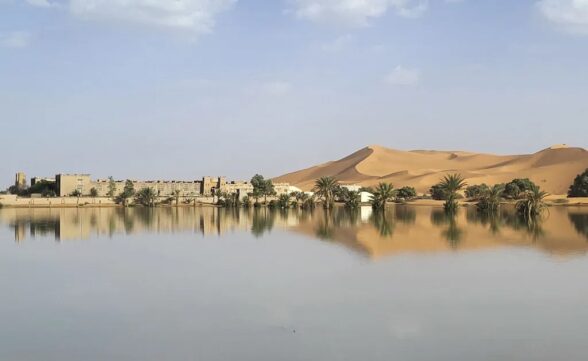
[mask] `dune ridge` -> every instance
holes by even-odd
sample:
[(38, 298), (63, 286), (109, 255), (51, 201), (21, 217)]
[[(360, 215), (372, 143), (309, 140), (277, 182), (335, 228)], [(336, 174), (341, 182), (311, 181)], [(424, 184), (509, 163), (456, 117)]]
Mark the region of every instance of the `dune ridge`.
[(468, 184), (493, 184), (507, 182), (515, 178), (529, 178), (548, 192), (554, 194), (565, 194), (576, 175), (588, 168), (588, 153), (587, 149), (559, 144), (532, 154), (514, 155), (500, 155), (460, 151), (446, 151), (424, 150), (403, 151), (374, 145), (363, 148), (339, 160), (326, 163), (290, 173), (274, 178), (274, 182), (288, 182), (304, 190), (311, 190), (318, 177), (331, 176), (344, 184), (358, 184), (364, 186), (371, 186), (383, 181), (393, 183), (396, 187), (409, 186), (415, 187), (418, 192), (424, 193), (443, 176), (450, 173), (459, 173), (466, 178)]

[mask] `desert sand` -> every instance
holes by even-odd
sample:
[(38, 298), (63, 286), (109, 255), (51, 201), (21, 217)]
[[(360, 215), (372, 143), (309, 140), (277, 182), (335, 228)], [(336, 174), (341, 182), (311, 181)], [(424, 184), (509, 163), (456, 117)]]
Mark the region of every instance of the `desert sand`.
[(489, 185), (508, 182), (515, 178), (529, 178), (544, 190), (554, 195), (565, 195), (576, 176), (588, 168), (588, 152), (585, 148), (571, 147), (559, 144), (532, 154), (516, 155), (499, 155), (458, 151), (436, 151), (422, 150), (404, 151), (391, 149), (376, 145), (366, 147), (340, 160), (329, 162), (274, 178), (274, 182), (288, 182), (304, 190), (311, 190), (317, 177), (334, 176), (341, 184), (356, 184), (364, 186), (371, 186), (381, 182), (391, 182), (395, 187), (412, 186), (420, 193), (425, 193), (445, 175), (452, 173), (460, 173), (470, 185), (485, 183)]

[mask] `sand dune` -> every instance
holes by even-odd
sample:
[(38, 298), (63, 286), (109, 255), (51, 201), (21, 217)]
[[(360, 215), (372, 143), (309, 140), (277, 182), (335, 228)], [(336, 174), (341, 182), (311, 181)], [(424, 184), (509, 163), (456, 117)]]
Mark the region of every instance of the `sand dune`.
[(288, 182), (305, 190), (311, 190), (316, 179), (323, 176), (334, 176), (343, 184), (356, 184), (370, 186), (382, 181), (393, 183), (396, 187), (413, 186), (420, 192), (425, 192), (444, 175), (450, 173), (459, 173), (466, 178), (469, 184), (485, 183), (490, 184), (507, 182), (515, 178), (529, 178), (551, 194), (565, 194), (576, 175), (588, 168), (588, 151), (582, 148), (570, 147), (563, 145), (556, 145), (533, 154), (523, 155), (498, 155), (457, 151), (429, 151), (425, 150), (401, 151), (374, 145), (362, 149), (342, 159), (326, 163), (275, 178), (275, 182)]

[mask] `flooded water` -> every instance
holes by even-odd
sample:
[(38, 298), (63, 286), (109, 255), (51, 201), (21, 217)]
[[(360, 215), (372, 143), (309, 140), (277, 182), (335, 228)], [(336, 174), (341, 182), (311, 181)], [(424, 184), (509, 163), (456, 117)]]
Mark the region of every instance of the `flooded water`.
[(588, 281), (588, 208), (552, 207), (545, 218), (530, 224), (519, 219), (512, 210), (504, 209), (498, 217), (481, 217), (472, 209), (460, 209), (456, 217), (447, 217), (440, 208), (396, 206), (376, 215), (368, 207), (352, 213), (343, 209), (307, 211), (233, 210), (210, 208), (108, 209), (0, 209), (0, 360), (428, 360), (588, 360)]

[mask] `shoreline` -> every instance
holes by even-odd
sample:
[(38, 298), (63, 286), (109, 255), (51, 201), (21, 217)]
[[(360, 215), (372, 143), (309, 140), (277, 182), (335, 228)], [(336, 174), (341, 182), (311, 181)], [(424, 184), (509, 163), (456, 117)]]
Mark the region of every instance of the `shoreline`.
[[(97, 204), (94, 198), (93, 202), (73, 203), (71, 197), (65, 197), (61, 198), (37, 198), (33, 199), (27, 198), (19, 198), (21, 204), (5, 204), (0, 201), (0, 209), (4, 208), (9, 209), (56, 209), (87, 208), (185, 208), (212, 207), (223, 208), (211, 202), (200, 202), (188, 204), (183, 203), (178, 205), (172, 204), (155, 205), (154, 207), (147, 207), (140, 205), (132, 205), (128, 207), (114, 203), (111, 199), (103, 203), (101, 198)], [(555, 195), (547, 198), (546, 202), (549, 207), (588, 207), (588, 197), (570, 198)], [(443, 207), (444, 201), (440, 200), (426, 199), (416, 199), (416, 200), (405, 202), (391, 202), (390, 204), (398, 205), (415, 206)], [(462, 207), (471, 207), (476, 205), (476, 201), (467, 201), (462, 200), (458, 203)], [(515, 205), (516, 201), (509, 200), (500, 203), (502, 205)], [(34, 204), (34, 200), (42, 200), (49, 203)], [(70, 202), (60, 202), (52, 203), (51, 200), (61, 200)], [(269, 205), (262, 205), (261, 208), (265, 208)], [(369, 204), (363, 204), (360, 206), (369, 206)], [(21, 202), (29, 199), (28, 203)]]

